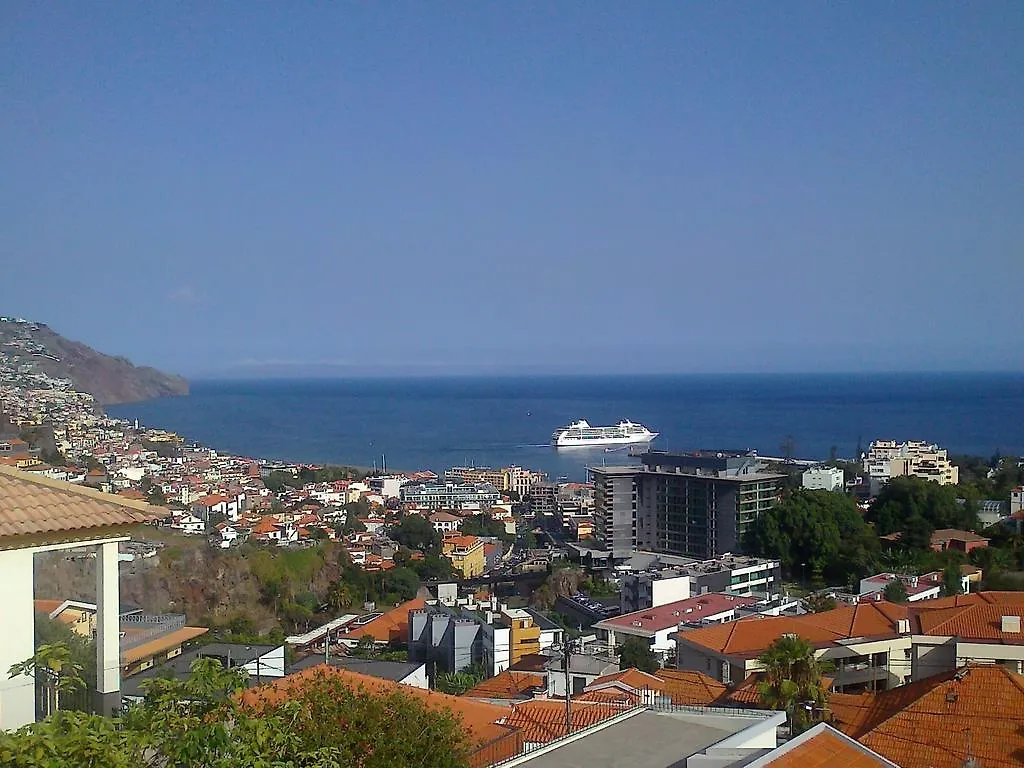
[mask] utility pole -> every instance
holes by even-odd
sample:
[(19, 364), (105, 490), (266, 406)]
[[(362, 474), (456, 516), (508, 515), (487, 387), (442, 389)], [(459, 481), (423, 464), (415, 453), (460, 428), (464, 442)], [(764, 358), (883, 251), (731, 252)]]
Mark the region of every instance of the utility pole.
[(564, 645), (564, 661), (563, 665), (564, 669), (565, 691), (565, 724), (566, 736), (571, 735), (571, 704), (570, 667), (570, 662), (572, 650), (572, 640), (566, 636), (566, 641)]

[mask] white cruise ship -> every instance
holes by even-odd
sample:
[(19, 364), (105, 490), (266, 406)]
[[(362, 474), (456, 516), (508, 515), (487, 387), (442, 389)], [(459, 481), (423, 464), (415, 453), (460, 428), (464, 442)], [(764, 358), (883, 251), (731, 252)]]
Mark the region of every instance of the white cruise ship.
[(652, 432), (642, 425), (625, 420), (614, 426), (595, 427), (581, 419), (555, 431), (552, 436), (552, 443), (558, 447), (618, 445), (651, 442), (659, 433)]

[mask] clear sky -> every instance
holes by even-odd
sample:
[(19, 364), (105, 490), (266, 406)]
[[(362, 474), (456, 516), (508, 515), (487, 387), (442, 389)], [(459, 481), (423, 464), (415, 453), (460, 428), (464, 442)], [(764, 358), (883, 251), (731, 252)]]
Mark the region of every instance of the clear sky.
[(477, 371), (731, 371), (1024, 369), (1024, 3), (1018, 2), (814, 2), (0, 3), (0, 313), (33, 318), (104, 351), (195, 376), (381, 372), (450, 373)]

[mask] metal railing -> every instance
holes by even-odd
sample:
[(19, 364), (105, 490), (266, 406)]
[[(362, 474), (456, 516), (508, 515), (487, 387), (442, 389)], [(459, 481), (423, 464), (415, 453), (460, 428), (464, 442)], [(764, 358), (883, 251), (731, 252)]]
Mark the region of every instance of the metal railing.
[(521, 731), (517, 729), (508, 734), (496, 738), (482, 745), (469, 756), (469, 768), (495, 768), (537, 751), (553, 749), (564, 743), (576, 739), (592, 730), (600, 729), (627, 717), (649, 709), (645, 704), (644, 705), (622, 706), (620, 711), (599, 721), (575, 728), (571, 727), (567, 733), (545, 741), (531, 742), (524, 739)]
[(120, 649), (124, 651), (138, 646), (155, 638), (183, 628), (187, 617), (183, 614), (160, 614), (156, 615), (132, 614), (121, 618), (121, 627), (125, 628), (134, 625), (140, 627), (139, 631), (134, 631), (130, 634), (122, 637), (120, 641)]

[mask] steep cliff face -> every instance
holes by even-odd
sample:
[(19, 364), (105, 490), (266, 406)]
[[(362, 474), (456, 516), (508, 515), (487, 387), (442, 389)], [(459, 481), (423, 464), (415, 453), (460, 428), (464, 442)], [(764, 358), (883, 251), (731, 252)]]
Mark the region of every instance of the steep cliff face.
[[(239, 615), (246, 615), (259, 630), (273, 627), (277, 623), (271, 610), (261, 603), (258, 587), (244, 558), (227, 556), (207, 547), (189, 546), (163, 552), (156, 557), (120, 563), (120, 598), (122, 603), (139, 607), (148, 613), (184, 613), (192, 625), (224, 624)], [(95, 560), (83, 552), (57, 552), (37, 555), (35, 559), (35, 592), (37, 597), (52, 599), (77, 599), (95, 603)]]
[(0, 364), (11, 377), (22, 376), (26, 378), (42, 375), (54, 379), (71, 380), (74, 389), (92, 394), (101, 405), (131, 402), (159, 397), (188, 395), (188, 382), (180, 376), (165, 373), (149, 367), (136, 366), (126, 359), (102, 354), (81, 343), (64, 338), (44, 324), (0, 317)]
[[(276, 616), (274, 612), (298, 594), (308, 592), (323, 603), (333, 583), (341, 576), (339, 565), (341, 549), (327, 542), (318, 550), (284, 551), (267, 550), (248, 557), (238, 550), (226, 551), (210, 547), (205, 539), (181, 537), (162, 533), (156, 541), (164, 544), (155, 556), (121, 563), (119, 567), (121, 602), (142, 608), (147, 613), (184, 613), (191, 625), (222, 626), (239, 617), (247, 618), (257, 631), (265, 631), (279, 625), (284, 616)], [(95, 560), (86, 549), (39, 554), (35, 558), (35, 596), (42, 599), (76, 599), (94, 603), (96, 593)], [(261, 587), (260, 578), (277, 583), (278, 601), (270, 600)]]

